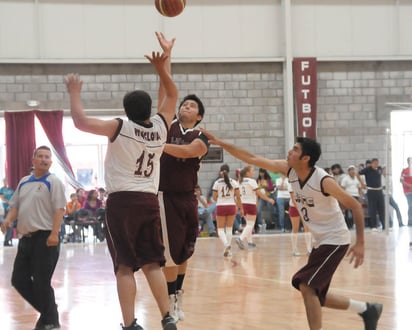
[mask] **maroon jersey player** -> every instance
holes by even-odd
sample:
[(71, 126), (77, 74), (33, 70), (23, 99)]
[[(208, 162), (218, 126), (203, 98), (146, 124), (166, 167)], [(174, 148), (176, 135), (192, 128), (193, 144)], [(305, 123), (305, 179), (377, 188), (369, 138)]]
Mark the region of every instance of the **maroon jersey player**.
[[(187, 267), (187, 262), (193, 253), (198, 231), (198, 216), (197, 201), (194, 190), (197, 183), (197, 173), (199, 169), (201, 158), (208, 152), (208, 141), (206, 137), (194, 128), (202, 119), (204, 114), (204, 107), (201, 101), (195, 94), (185, 96), (179, 106), (177, 118), (172, 124), (169, 131), (165, 148), (161, 160), (159, 194), (159, 199), (163, 239), (165, 249), (166, 265), (163, 269), (167, 280), (169, 295), (170, 313), (177, 320), (183, 320), (184, 316), (182, 308), (182, 287)], [(159, 35), (159, 42), (165, 53), (170, 56), (173, 41), (166, 40), (163, 35)], [(159, 102), (162, 102), (162, 91), (159, 91)]]

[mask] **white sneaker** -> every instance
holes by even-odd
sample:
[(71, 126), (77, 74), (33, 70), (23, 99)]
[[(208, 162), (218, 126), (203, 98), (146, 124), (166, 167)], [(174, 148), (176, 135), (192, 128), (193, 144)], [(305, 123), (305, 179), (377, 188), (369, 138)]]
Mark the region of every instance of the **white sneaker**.
[(176, 313), (179, 321), (183, 321), (185, 316), (184, 312), (182, 308), (183, 300), (183, 295), (184, 291), (182, 290), (178, 290), (176, 294)]
[(224, 257), (228, 257), (232, 256), (231, 250), (231, 246), (230, 245), (226, 246), (226, 247), (224, 251)]
[(244, 250), (245, 249), (245, 245), (241, 238), (239, 237), (237, 238), (235, 239), (237, 240), (235, 240), (238, 245), (240, 249)]
[(293, 251), (293, 256), (300, 256), (301, 255), (300, 252), (296, 251)]
[(169, 315), (176, 321), (178, 321), (179, 317), (178, 319), (176, 304), (177, 306), (177, 299), (175, 294), (170, 294), (169, 297)]

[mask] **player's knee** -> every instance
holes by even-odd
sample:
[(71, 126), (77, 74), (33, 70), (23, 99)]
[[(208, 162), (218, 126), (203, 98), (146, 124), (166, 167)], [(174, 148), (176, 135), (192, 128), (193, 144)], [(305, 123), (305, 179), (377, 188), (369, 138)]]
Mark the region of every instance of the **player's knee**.
[(299, 289), (302, 295), (305, 296), (311, 295), (315, 294), (315, 290), (306, 284), (304, 283), (300, 283), (299, 285)]

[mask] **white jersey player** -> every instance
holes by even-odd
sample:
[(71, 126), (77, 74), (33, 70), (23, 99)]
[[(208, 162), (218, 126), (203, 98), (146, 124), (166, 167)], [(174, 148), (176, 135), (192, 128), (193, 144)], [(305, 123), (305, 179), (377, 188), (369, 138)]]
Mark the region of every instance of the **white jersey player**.
[(218, 231), (218, 235), (224, 246), (224, 251), (223, 256), (228, 257), (232, 256), (231, 251), (232, 231), (233, 225), (238, 208), (243, 216), (243, 211), (240, 196), (238, 182), (229, 177), (229, 166), (225, 164), (221, 168), (221, 173), (222, 177), (215, 181), (212, 189), (213, 191), (213, 198), (216, 202), (216, 219)]
[[(234, 156), (241, 160), (265, 169), (288, 176), (295, 192), (300, 215), (309, 226), (316, 241), (316, 247), (312, 249), (307, 264), (294, 275), (292, 281), (293, 286), (301, 292), (306, 309), (306, 313), (310, 329), (322, 329), (322, 306), (338, 309), (349, 309), (356, 312), (362, 317), (366, 329), (376, 329), (378, 321), (382, 311), (382, 304), (357, 301), (335, 294), (329, 294), (329, 286), (336, 268), (347, 253), (350, 257), (350, 262), (354, 262), (355, 269), (363, 263), (364, 253), (364, 228), (363, 211), (359, 202), (341, 188), (335, 180), (315, 166), (321, 154), (321, 147), (315, 140), (304, 137), (298, 137), (294, 146), (288, 153), (286, 160), (273, 160), (258, 156), (244, 149), (219, 139), (203, 129), (202, 131), (209, 139), (209, 143), (219, 145)], [(352, 210), (356, 227), (356, 240), (354, 245), (349, 246), (349, 235), (347, 231), (342, 213), (337, 212), (338, 202)]]
[(244, 215), (246, 222), (246, 226), (243, 230), (240, 236), (236, 240), (236, 242), (241, 249), (246, 249), (245, 240), (247, 241), (247, 245), (250, 249), (256, 246), (252, 239), (252, 233), (257, 213), (257, 199), (258, 197), (268, 202), (273, 205), (276, 204), (274, 200), (258, 189), (258, 185), (254, 177), (254, 170), (253, 166), (246, 166), (241, 170), (240, 175), (240, 179), (239, 184), (242, 203)]

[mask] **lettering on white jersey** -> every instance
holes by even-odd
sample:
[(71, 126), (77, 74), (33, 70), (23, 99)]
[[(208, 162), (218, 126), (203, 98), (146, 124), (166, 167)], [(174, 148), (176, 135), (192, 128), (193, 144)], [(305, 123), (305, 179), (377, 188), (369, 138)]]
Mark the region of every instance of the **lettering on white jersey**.
[(161, 140), (161, 136), (160, 136), (159, 132), (154, 132), (144, 131), (138, 128), (135, 128), (134, 130), (134, 134), (138, 137), (142, 138), (143, 140), (150, 141), (157, 141)]

